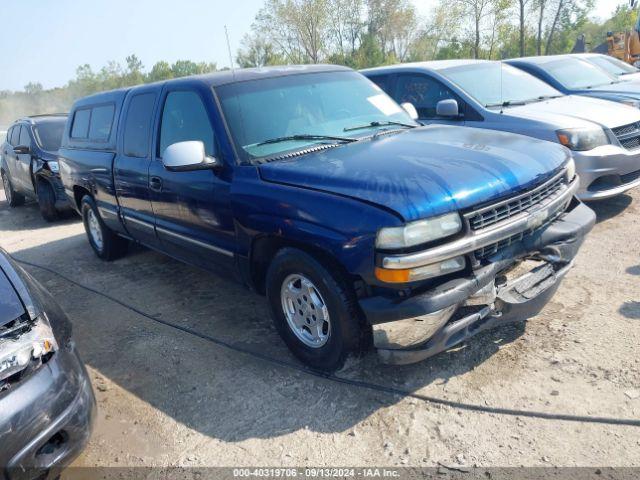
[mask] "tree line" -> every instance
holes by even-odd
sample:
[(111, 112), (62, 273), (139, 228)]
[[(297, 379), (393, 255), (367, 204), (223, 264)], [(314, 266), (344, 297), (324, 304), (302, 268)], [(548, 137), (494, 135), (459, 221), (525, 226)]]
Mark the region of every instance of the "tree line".
[(605, 41), (607, 32), (625, 30), (635, 25), (636, 12), (626, 6), (619, 6), (611, 18), (601, 24), (590, 20), (589, 15), (594, 6), (594, 0), (439, 0), (427, 18), (420, 18), (414, 4), (408, 0), (266, 0), (245, 37), (236, 62), (243, 67), (260, 66), (287, 63), (336, 63), (361, 68), (401, 62), (459, 58), (502, 59), (520, 56), (565, 53), (571, 51), (579, 35), (583, 34), (592, 48)]
[[(439, 0), (426, 18), (422, 18), (409, 0), (266, 0), (244, 38), (234, 60), (241, 67), (255, 67), (280, 64), (329, 63), (346, 65), (356, 69), (403, 62), (459, 58), (502, 59), (520, 56), (565, 53), (571, 50), (578, 36), (584, 35), (588, 46), (594, 47), (606, 40), (606, 32), (627, 30), (635, 24), (638, 13), (626, 6), (618, 6), (612, 17), (600, 23), (589, 19), (595, 0)], [(9, 124), (18, 116), (67, 111), (75, 99), (100, 91), (214, 71), (218, 68), (215, 63), (197, 63), (183, 59), (172, 64), (161, 60), (146, 70), (138, 57), (131, 55), (121, 64), (113, 60), (96, 72), (87, 64), (77, 68), (75, 77), (63, 87), (45, 90), (40, 83), (28, 83), (21, 92), (0, 91), (0, 126)]]
[(212, 72), (217, 70), (216, 64), (203, 62), (198, 63), (187, 60), (179, 60), (172, 64), (165, 61), (156, 62), (146, 73), (142, 63), (136, 55), (126, 57), (124, 66), (115, 61), (110, 61), (98, 71), (94, 71), (89, 64), (79, 66), (76, 70), (76, 76), (63, 87), (44, 89), (40, 83), (31, 82), (25, 86), (23, 91), (18, 92), (6, 91), (0, 91), (0, 128), (8, 126), (16, 119), (23, 116), (45, 113), (56, 113), (67, 112), (76, 99), (98, 92), (169, 79)]

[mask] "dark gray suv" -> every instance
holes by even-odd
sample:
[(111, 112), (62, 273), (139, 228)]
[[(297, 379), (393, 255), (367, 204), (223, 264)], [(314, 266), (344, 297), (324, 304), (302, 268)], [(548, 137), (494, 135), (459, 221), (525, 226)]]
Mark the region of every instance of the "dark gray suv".
[(67, 114), (58, 114), (27, 117), (16, 121), (7, 132), (6, 138), (0, 149), (0, 170), (7, 201), (11, 207), (23, 205), (27, 197), (36, 198), (43, 218), (48, 221), (55, 221), (61, 212), (70, 209), (59, 177), (57, 155), (67, 118)]

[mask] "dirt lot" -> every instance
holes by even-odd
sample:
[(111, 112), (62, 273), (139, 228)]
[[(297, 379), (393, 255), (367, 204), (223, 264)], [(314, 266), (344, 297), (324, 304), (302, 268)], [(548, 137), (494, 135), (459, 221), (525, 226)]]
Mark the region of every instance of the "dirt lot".
[[(159, 323), (39, 268), (26, 268), (53, 293), (74, 323), (76, 341), (91, 375), (100, 411), (92, 441), (76, 466), (238, 466), (349, 466), (433, 465), (523, 466), (640, 466), (640, 427), (588, 421), (566, 421), (536, 416), (541, 413), (640, 420), (640, 191), (595, 205), (599, 222), (578, 257), (578, 262), (544, 312), (527, 323), (482, 334), (464, 347), (413, 366), (395, 367), (380, 365), (374, 354), (350, 362), (338, 375), (474, 406), (458, 408), (338, 383), (246, 355)], [(107, 265), (95, 257), (87, 243), (81, 223), (76, 218), (50, 225), (41, 220), (35, 204), (10, 210), (0, 190), (0, 245), (19, 259), (40, 263), (82, 284), (108, 294), (152, 316), (253, 351), (296, 364), (272, 328), (264, 299), (222, 278), (182, 264), (154, 252), (137, 248), (124, 259)], [(496, 407), (522, 411), (518, 415), (482, 411)]]

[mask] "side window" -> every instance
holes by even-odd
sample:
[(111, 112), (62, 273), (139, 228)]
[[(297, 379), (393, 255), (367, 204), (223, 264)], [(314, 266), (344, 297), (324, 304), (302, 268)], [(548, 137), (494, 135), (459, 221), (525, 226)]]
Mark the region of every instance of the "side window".
[(97, 141), (105, 141), (109, 139), (111, 131), (115, 109), (114, 105), (105, 105), (92, 108), (91, 113), (89, 132), (89, 139)]
[(178, 91), (167, 94), (162, 115), (160, 137), (157, 155), (161, 156), (165, 149), (171, 144), (183, 141), (199, 140), (204, 143), (206, 155), (215, 155), (214, 146), (214, 133), (203, 102), (199, 95), (192, 91)]
[(31, 138), (29, 132), (29, 130), (27, 126), (24, 125), (21, 127), (19, 140), (17, 145), (24, 146), (31, 146)]
[(12, 136), (13, 132), (16, 127), (12, 127), (8, 130), (7, 134), (6, 141), (9, 145), (14, 146), (12, 140)]
[(432, 118), (436, 117), (436, 106), (439, 101), (447, 99), (455, 99), (460, 101), (453, 91), (438, 81), (431, 78), (425, 75), (402, 75), (398, 77), (395, 99), (398, 103), (411, 102), (416, 108), (420, 118)]
[(20, 125), (15, 125), (12, 130), (11, 140), (10, 144), (14, 147), (19, 145), (19, 139), (21, 127)]
[(142, 158), (147, 157), (149, 149), (148, 147), (151, 128), (153, 120), (153, 109), (156, 97), (156, 93), (146, 93), (137, 95), (132, 98), (128, 108), (124, 129), (124, 153), (126, 156)]
[(72, 138), (88, 138), (89, 122), (91, 114), (91, 109), (82, 109), (75, 112), (72, 126), (71, 135)]

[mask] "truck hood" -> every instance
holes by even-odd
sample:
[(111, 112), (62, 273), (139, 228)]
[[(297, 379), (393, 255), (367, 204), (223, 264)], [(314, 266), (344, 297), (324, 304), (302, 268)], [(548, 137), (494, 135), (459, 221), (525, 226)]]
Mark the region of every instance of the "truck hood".
[(464, 209), (518, 193), (542, 182), (558, 171), (570, 157), (569, 151), (559, 145), (509, 133), (464, 127), (432, 125), (349, 144), (339, 147), (261, 165), (259, 171), (263, 180), (342, 195), (392, 210), (404, 220), (409, 221)]
[(640, 110), (624, 105), (616, 105), (608, 101), (597, 98), (571, 95), (525, 105), (508, 108), (504, 110), (504, 115), (520, 118), (526, 118), (552, 124), (557, 128), (569, 128), (588, 127), (596, 123), (604, 127), (613, 128), (640, 121)]
[(25, 312), (24, 306), (12, 284), (2, 269), (0, 267), (0, 327), (22, 316)]

